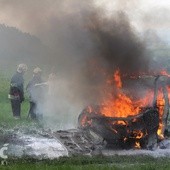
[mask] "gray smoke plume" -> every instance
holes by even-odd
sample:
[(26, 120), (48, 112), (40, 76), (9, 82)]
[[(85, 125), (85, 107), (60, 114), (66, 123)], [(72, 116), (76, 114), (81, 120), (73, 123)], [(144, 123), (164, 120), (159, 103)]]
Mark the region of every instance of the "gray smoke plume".
[[(145, 47), (130, 25), (128, 18), (123, 12), (118, 12), (117, 14), (110, 18), (105, 17), (101, 9), (93, 9), (96, 11), (86, 10), (82, 10), (80, 14), (82, 15), (79, 19), (74, 19), (75, 15), (70, 15), (65, 18), (63, 18), (60, 25), (64, 25), (59, 35), (60, 36), (60, 41), (54, 38), (53, 45), (59, 46), (61, 58), (52, 58), (52, 63), (60, 63), (60, 67), (59, 71), (61, 71), (64, 78), (59, 78), (58, 84), (55, 89), (56, 97), (49, 100), (47, 108), (51, 108), (49, 112), (54, 113), (57, 109), (61, 117), (65, 117), (69, 113), (79, 111), (73, 109), (77, 105), (81, 112), (82, 107), (91, 103), (99, 103), (103, 97), (103, 88), (108, 77), (112, 75), (116, 69), (120, 69), (121, 73), (130, 75), (146, 71), (148, 71), (149, 59), (145, 52)], [(70, 118), (69, 118), (67, 123), (61, 123), (62, 125), (69, 124)], [(55, 105), (52, 101), (56, 101)], [(74, 114), (71, 114), (72, 119)], [(59, 87), (60, 83), (61, 90)], [(65, 120), (61, 118), (60, 120)]]
[[(147, 72), (150, 60), (145, 50), (145, 45), (140, 39), (137, 33), (132, 26), (129, 18), (126, 12), (115, 10), (112, 16), (107, 17), (105, 11), (101, 8), (96, 7), (93, 2), (89, 0), (85, 1), (75, 0), (48, 0), (44, 1), (34, 0), (17, 0), (14, 2), (4, 0), (0, 0), (1, 11), (8, 12), (9, 15), (3, 15), (3, 17), (16, 27), (18, 27), (37, 36), (51, 51), (39, 61), (39, 66), (47, 65), (47, 71), (46, 76), (50, 71), (52, 67), (54, 67), (53, 71), (56, 75), (56, 81), (48, 83), (55, 86), (52, 87), (53, 95), (46, 91), (46, 103), (40, 108), (44, 113), (45, 119), (48, 125), (53, 124), (58, 124), (59, 128), (66, 128), (76, 125), (77, 117), (83, 108), (85, 106), (92, 103), (100, 103), (104, 92), (103, 87), (108, 77), (112, 75), (116, 69), (120, 69), (121, 74), (126, 74), (130, 75), (142, 72)], [(128, 3), (124, 3), (124, 9), (128, 10), (130, 7)], [(18, 20), (14, 23), (13, 19), (18, 17)], [(137, 4), (130, 1), (133, 6)], [(116, 5), (120, 7), (120, 2)]]
[(115, 69), (120, 69), (121, 73), (124, 74), (132, 74), (141, 72), (148, 71), (149, 61), (149, 57), (146, 55), (145, 50), (145, 45), (139, 38), (135, 33), (135, 32), (132, 28), (127, 17), (126, 16), (123, 12), (119, 12), (119, 13), (111, 18), (107, 19), (105, 19), (105, 18), (101, 20), (98, 16), (92, 19), (94, 26), (91, 30), (92, 36), (94, 38), (96, 49), (97, 47), (97, 55), (101, 60), (101, 64), (104, 66), (106, 70), (108, 70), (112, 73), (113, 73)]

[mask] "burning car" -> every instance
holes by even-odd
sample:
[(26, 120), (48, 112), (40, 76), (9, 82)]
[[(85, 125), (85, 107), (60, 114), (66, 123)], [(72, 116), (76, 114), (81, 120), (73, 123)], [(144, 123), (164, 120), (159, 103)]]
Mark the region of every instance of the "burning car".
[(94, 106), (92, 105), (85, 108), (80, 114), (78, 119), (79, 127), (85, 131), (92, 131), (102, 137), (104, 142), (105, 140), (108, 147), (119, 148), (132, 148), (134, 147), (138, 148), (142, 148), (153, 149), (155, 145), (157, 145), (158, 141), (164, 138), (164, 134), (166, 129), (168, 116), (169, 112), (169, 103), (167, 81), (168, 77), (167, 75), (151, 76), (146, 76), (150, 78), (154, 78), (154, 87), (151, 92), (147, 93), (144, 99), (138, 101), (134, 101), (129, 97), (121, 91), (122, 84), (120, 75), (118, 70), (114, 75), (114, 81), (115, 81), (118, 93), (114, 100), (105, 101), (100, 105)]

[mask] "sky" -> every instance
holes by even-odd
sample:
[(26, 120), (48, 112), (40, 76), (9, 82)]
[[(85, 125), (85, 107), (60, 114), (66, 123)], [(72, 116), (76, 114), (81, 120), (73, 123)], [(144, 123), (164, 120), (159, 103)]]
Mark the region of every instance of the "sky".
[[(27, 32), (37, 36), (46, 39), (41, 35), (44, 35), (44, 31), (48, 31), (50, 26), (54, 21), (56, 17), (60, 18), (59, 12), (61, 12), (61, 15), (68, 15), (72, 13), (79, 13), (82, 8), (86, 5), (85, 1), (75, 0), (66, 0), (61, 2), (60, 0), (4, 0), (0, 0), (0, 23), (10, 26), (15, 27), (23, 31), (23, 32)], [(127, 14), (130, 19), (131, 23), (138, 31), (142, 31), (148, 29), (152, 29), (158, 32), (165, 40), (169, 40), (169, 36), (170, 28), (170, 1), (168, 0), (124, 0), (94, 0), (95, 5), (105, 9), (108, 16), (110, 15), (114, 15), (114, 12), (121, 10)], [(89, 6), (92, 6), (93, 0), (89, 1)]]
[(159, 31), (170, 31), (170, 5), (170, 1), (168, 0), (132, 0), (126, 1), (122, 0), (118, 1), (102, 0), (97, 0), (97, 5), (105, 7), (106, 11), (107, 9), (108, 14), (112, 14), (114, 11), (115, 10), (122, 10), (126, 12), (130, 19), (132, 24), (136, 27), (135, 28), (141, 31), (145, 29), (153, 29)]

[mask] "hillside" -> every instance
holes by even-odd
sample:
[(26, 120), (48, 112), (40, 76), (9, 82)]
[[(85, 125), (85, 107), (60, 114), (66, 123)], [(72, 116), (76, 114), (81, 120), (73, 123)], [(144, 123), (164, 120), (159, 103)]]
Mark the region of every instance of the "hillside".
[(23, 33), (23, 32), (13, 27), (9, 27), (2, 24), (0, 24), (0, 57), (1, 63), (0, 65), (5, 65), (7, 66), (11, 64), (14, 65), (15, 63), (15, 65), (22, 62), (38, 64), (39, 60), (43, 61), (42, 60), (49, 55), (49, 48), (46, 46), (36, 37), (27, 33)]

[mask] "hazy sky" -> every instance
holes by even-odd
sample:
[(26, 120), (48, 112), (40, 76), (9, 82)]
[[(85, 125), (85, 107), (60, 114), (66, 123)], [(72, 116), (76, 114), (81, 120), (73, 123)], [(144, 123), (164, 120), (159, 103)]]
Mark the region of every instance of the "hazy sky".
[[(24, 32), (28, 32), (38, 36), (44, 26), (47, 29), (53, 21), (55, 17), (60, 17), (58, 11), (62, 10), (61, 11), (61, 15), (66, 14), (79, 12), (84, 3), (83, 1), (79, 0), (67, 0), (63, 1), (59, 0), (0, 0), (0, 22), (10, 26), (16, 27)], [(170, 1), (168, 0), (116, 0), (94, 0), (96, 5), (106, 9), (108, 15), (112, 14), (118, 10), (123, 10), (129, 17), (131, 21), (132, 25), (134, 25), (136, 29), (140, 31), (144, 29), (153, 29), (158, 31), (164, 34), (170, 32)], [(88, 6), (92, 5), (93, 0), (91, 0)]]
[(130, 0), (126, 1), (122, 0), (117, 1), (103, 0), (97, 0), (97, 5), (102, 6), (104, 6), (109, 14), (114, 12), (114, 10), (121, 10), (125, 11), (130, 18), (132, 23), (135, 26), (139, 29), (144, 28), (160, 29), (164, 28), (165, 29), (169, 29), (170, 24), (170, 1), (168, 0)]

